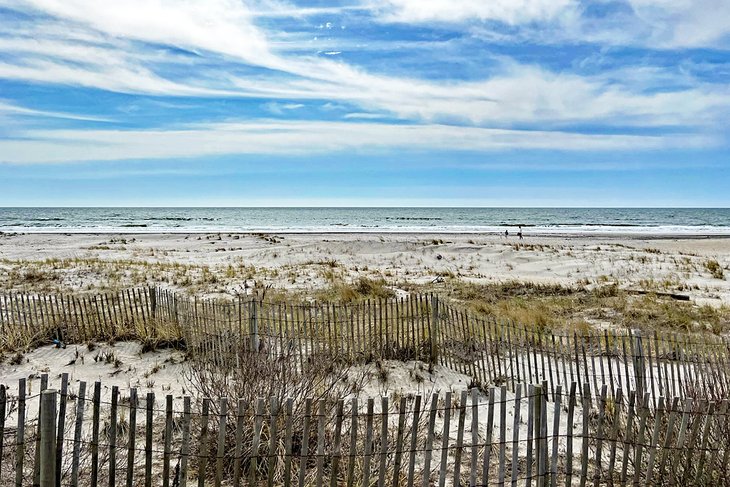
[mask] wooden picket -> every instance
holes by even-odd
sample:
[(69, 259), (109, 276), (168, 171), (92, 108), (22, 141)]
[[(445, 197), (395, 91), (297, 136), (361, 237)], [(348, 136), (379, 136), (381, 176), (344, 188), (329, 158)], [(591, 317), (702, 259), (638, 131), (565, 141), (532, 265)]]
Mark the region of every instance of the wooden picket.
[(161, 342), (187, 349), (193, 359), (212, 361), (223, 367), (238, 367), (241, 352), (255, 352), (289, 360), (293, 367), (303, 370), (315, 355), (325, 356), (344, 362), (359, 363), (380, 359), (419, 360), (448, 367), (469, 376), (475, 385), (505, 384), (515, 393), (517, 383), (543, 384), (553, 396), (557, 385), (567, 386), (575, 381), (582, 397), (586, 383), (593, 400), (599, 401), (600, 386), (607, 385), (607, 397), (615, 399), (618, 390), (635, 390), (639, 400), (648, 392), (651, 409), (657, 409), (659, 397), (688, 399), (725, 397), (730, 389), (730, 343), (726, 338), (707, 335), (647, 334), (635, 330), (590, 332), (582, 335), (541, 330), (470, 313), (435, 296), (414, 295), (407, 298), (370, 300), (360, 303), (335, 305), (320, 303), (298, 304), (271, 303), (253, 296), (241, 296), (233, 300), (214, 300), (189, 297), (161, 288), (138, 288), (97, 295), (73, 295), (12, 293), (0, 295), (0, 318), (3, 332), (0, 338), (0, 351), (11, 352), (24, 351), (35, 345), (55, 342), (57, 346), (88, 341), (137, 339), (149, 345)]
[[(53, 411), (41, 409), (38, 417), (28, 416), (29, 403), (38, 402), (40, 393), (26, 394), (26, 381), (20, 380), (17, 390), (0, 388), (0, 414), (12, 403), (15, 417), (1, 416), (0, 431), (16, 430), (15, 452), (5, 452), (0, 463), (0, 485), (24, 485), (39, 465), (39, 482), (49, 478), (76, 486), (114, 484), (117, 467), (123, 468), (127, 485), (187, 485), (196, 479), (199, 485), (425, 485), (535, 485), (625, 485), (628, 478), (638, 485), (719, 485), (728, 478), (726, 427), (727, 401), (714, 402), (658, 398), (656, 409), (650, 407), (650, 391), (634, 403), (637, 391), (629, 391), (628, 407), (622, 405), (623, 389), (612, 403), (604, 385), (596, 402), (592, 400), (590, 384), (583, 384), (582, 395), (574, 382), (566, 393), (559, 384), (552, 395), (544, 383), (531, 386), (520, 384), (512, 397), (505, 386), (460, 391), (453, 402), (451, 393), (391, 400), (387, 397), (360, 402), (355, 398), (330, 402), (309, 399), (287, 398), (280, 404), (276, 398), (259, 398), (252, 409), (243, 401), (220, 399), (167, 398), (158, 408), (151, 392), (142, 401), (134, 390), (121, 402), (115, 387), (112, 396), (101, 401), (98, 392), (104, 388), (98, 382), (90, 399), (84, 382), (67, 388), (67, 410), (61, 411), (62, 392), (49, 383), (44, 396), (53, 395)], [(24, 433), (38, 420), (39, 459), (32, 462), (35, 445)], [(573, 431), (577, 431), (581, 448), (573, 448)], [(126, 460), (117, 465), (118, 453), (126, 451)], [(563, 406), (568, 403), (568, 421), (564, 423)], [(107, 453), (99, 456), (99, 446), (106, 443)], [(136, 421), (138, 412), (144, 411), (145, 421)], [(75, 425), (72, 431), (62, 427), (66, 423)], [(638, 422), (634, 420), (634, 406), (638, 411)], [(52, 417), (51, 426), (42, 422)]]

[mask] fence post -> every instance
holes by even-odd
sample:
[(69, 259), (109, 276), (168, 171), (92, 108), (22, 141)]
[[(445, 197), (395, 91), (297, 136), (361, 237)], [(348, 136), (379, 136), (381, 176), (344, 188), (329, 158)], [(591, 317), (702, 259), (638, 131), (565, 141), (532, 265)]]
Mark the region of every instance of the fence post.
[(430, 363), (434, 365), (437, 361), (437, 339), (439, 331), (439, 322), (440, 318), (439, 311), (439, 301), (437, 296), (431, 296), (432, 317), (431, 324), (431, 329), (429, 332), (430, 354)]
[(149, 303), (150, 309), (149, 313), (150, 321), (154, 321), (156, 314), (157, 303), (156, 288), (154, 287), (149, 287), (148, 289)]
[(250, 329), (251, 337), (252, 351), (257, 352), (259, 351), (259, 331), (258, 312), (257, 307), (258, 303), (255, 299), (250, 301)]
[(7, 395), (5, 387), (3, 384), (0, 384), (0, 478), (2, 478), (2, 464), (4, 441), (5, 425), (6, 409)]
[[(543, 487), (544, 483), (544, 478), (541, 471), (542, 461), (542, 440), (541, 436), (542, 404), (543, 389), (541, 385), (535, 385), (532, 389), (533, 395), (532, 399), (533, 403), (533, 412), (534, 416), (533, 421), (534, 427), (534, 431), (533, 435), (535, 447), (535, 473), (537, 477), (537, 483), (538, 487)], [(528, 485), (532, 485), (532, 474), (528, 479)], [(530, 464), (527, 469), (531, 468)]]
[(645, 389), (645, 360), (642, 343), (642, 337), (641, 332), (637, 331), (636, 336), (636, 340), (634, 352), (634, 367), (636, 386), (636, 393), (642, 397)]
[(41, 397), (42, 404), (40, 421), (41, 425), (40, 454), (40, 487), (55, 487), (56, 479), (56, 416), (57, 394), (56, 390), (49, 389), (42, 392)]

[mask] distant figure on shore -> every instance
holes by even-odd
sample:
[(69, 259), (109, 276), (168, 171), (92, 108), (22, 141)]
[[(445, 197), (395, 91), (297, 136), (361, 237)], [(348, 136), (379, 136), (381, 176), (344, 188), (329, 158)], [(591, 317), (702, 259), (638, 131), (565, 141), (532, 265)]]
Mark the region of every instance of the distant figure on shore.
[(522, 226), (520, 225), (519, 224), (518, 235), (519, 240), (521, 240), (523, 239)]
[(504, 234), (505, 238), (508, 238), (509, 237), (509, 233), (508, 230), (505, 230)]

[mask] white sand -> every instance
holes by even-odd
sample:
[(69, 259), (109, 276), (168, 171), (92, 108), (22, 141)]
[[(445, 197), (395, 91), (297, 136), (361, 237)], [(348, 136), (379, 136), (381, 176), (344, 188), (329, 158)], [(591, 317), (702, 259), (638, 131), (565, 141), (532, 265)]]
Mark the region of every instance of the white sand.
[[(48, 234), (0, 235), (0, 290), (75, 289), (92, 292), (100, 286), (119, 287), (144, 284), (156, 284), (197, 293), (236, 293), (255, 285), (304, 290), (322, 287), (334, 278), (349, 280), (360, 276), (381, 277), (397, 290), (406, 282), (425, 283), (451, 276), (479, 283), (510, 281), (588, 285), (616, 282), (626, 289), (655, 289), (689, 295), (698, 304), (722, 305), (730, 303), (730, 239), (712, 238), (697, 239), (606, 237), (527, 237), (522, 241), (492, 236), (470, 235), (341, 234), (323, 235), (76, 235)], [(137, 387), (141, 396), (152, 390), (159, 400), (168, 393), (179, 399), (188, 392), (182, 353), (170, 350), (142, 354), (137, 343), (121, 342), (114, 345), (100, 344), (91, 352), (84, 346), (61, 349), (48, 346), (27, 353), (20, 364), (13, 366), (7, 358), (0, 365), (0, 382), (10, 386), (9, 395), (16, 396), (18, 378), (28, 379), (28, 395), (38, 394), (41, 373), (49, 373), (50, 386), (59, 388), (61, 373), (69, 373), (71, 391), (77, 391), (79, 381), (86, 381), (89, 396), (96, 380), (103, 381), (102, 399), (107, 401), (115, 384), (125, 397), (130, 387)], [(391, 409), (395, 411), (397, 396), (441, 394), (451, 390), (455, 402), (470, 383), (469, 377), (438, 365), (430, 373), (425, 363), (384, 361), (380, 370), (373, 364), (353, 368), (352, 376), (365, 375), (361, 398), (391, 395)], [(497, 390), (494, 417), (497, 436), (500, 401), (506, 400), (506, 440), (512, 441), (515, 410), (514, 392), (502, 398)], [(574, 421), (568, 426), (566, 401), (564, 397), (559, 425), (561, 435), (570, 427), (575, 435), (582, 429), (582, 408), (577, 404)], [(520, 402), (520, 457), (525, 455), (529, 401), (524, 399)], [(482, 438), (487, 434), (487, 396), (479, 394), (478, 427)], [(38, 282), (17, 277), (31, 267), (50, 271), (50, 277)], [(713, 278), (704, 265), (708, 259), (717, 260), (726, 271), (724, 279)], [(214, 282), (195, 282), (204, 266), (217, 276)], [(456, 440), (458, 417), (454, 414), (448, 434), (452, 442)], [(548, 403), (547, 421), (552, 434), (554, 403)], [(466, 442), (470, 442), (471, 407), (466, 414)], [(120, 363), (107, 363), (103, 357), (111, 351)], [(443, 431), (443, 413), (436, 418), (436, 431)], [(174, 282), (182, 274), (191, 276), (191, 283)], [(44, 260), (81, 259), (64, 265)], [(37, 411), (36, 397), (29, 402), (29, 411)], [(558, 443), (561, 456), (567, 443), (563, 437)], [(109, 262), (114, 271), (95, 262)], [(148, 267), (148, 263), (161, 263), (159, 267)], [(175, 270), (175, 263), (185, 267)]]
[[(382, 277), (396, 288), (402, 282), (425, 283), (444, 277), (459, 277), (473, 282), (526, 281), (540, 283), (583, 284), (617, 282), (622, 288), (658, 290), (686, 294), (698, 303), (716, 305), (730, 303), (730, 238), (645, 238), (578, 236), (562, 237), (533, 237), (528, 234), (524, 239), (477, 235), (351, 234), (286, 235), (184, 234), (100, 235), (82, 234), (0, 234), (0, 286), (23, 289), (35, 283), (14, 282), (9, 276), (11, 269), (18, 269), (17, 260), (74, 259), (123, 262), (115, 272), (113, 283), (93, 266), (68, 266), (54, 271), (53, 282), (67, 288), (92, 289), (99, 283), (118, 286), (160, 283), (168, 287), (183, 289), (190, 286), (179, 277), (187, 274), (195, 285), (199, 269), (207, 266), (217, 277), (215, 284), (193, 287), (194, 292), (237, 293), (255, 284), (290, 289), (309, 289), (323, 286), (332, 278), (354, 279), (359, 276)], [(724, 279), (713, 278), (704, 265), (710, 259), (717, 260), (726, 271)], [(192, 267), (173, 276), (173, 263)], [(139, 269), (148, 263), (162, 263), (161, 267), (151, 270)]]

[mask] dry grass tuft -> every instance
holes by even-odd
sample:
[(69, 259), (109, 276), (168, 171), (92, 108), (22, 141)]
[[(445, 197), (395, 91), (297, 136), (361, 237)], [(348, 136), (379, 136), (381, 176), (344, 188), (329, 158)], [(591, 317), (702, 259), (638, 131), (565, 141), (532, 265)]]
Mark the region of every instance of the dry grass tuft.
[(315, 293), (317, 300), (327, 302), (351, 303), (368, 299), (393, 298), (397, 294), (389, 287), (384, 279), (372, 279), (365, 277), (360, 277), (354, 283), (349, 283), (342, 280), (336, 280), (331, 283), (329, 287)]
[(684, 301), (678, 301), (651, 293), (643, 295), (633, 295), (624, 290), (615, 282), (594, 287), (586, 286), (574, 287), (515, 282), (481, 285), (452, 280), (446, 292), (449, 296), (465, 304), (474, 311), (494, 317), (499, 320), (508, 320), (542, 331), (563, 329), (588, 331), (596, 324), (618, 328), (638, 328), (650, 331), (663, 329), (668, 330), (720, 334), (730, 330), (730, 307), (715, 307)]
[(713, 278), (720, 279), (724, 279), (724, 271), (722, 267), (717, 260), (709, 259), (704, 262), (704, 266), (707, 270), (711, 274)]

